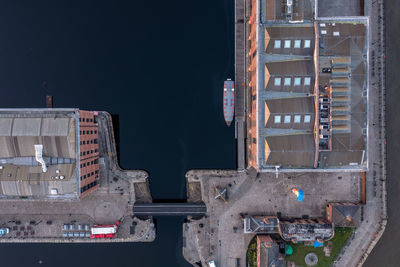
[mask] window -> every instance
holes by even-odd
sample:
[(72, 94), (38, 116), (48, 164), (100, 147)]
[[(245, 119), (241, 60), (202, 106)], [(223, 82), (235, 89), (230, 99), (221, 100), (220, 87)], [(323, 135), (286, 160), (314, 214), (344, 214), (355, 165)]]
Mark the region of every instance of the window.
[(256, 144), (257, 142), (256, 138), (253, 138), (253, 143)]
[(301, 119), (301, 116), (299, 115), (295, 115), (294, 118), (294, 123), (300, 123)]
[(304, 80), (304, 85), (310, 85), (311, 83), (311, 78), (309, 77), (305, 77)]
[(340, 36), (340, 33), (336, 31), (334, 33), (333, 31), (333, 36)]
[(284, 119), (284, 123), (290, 123), (291, 121), (291, 116), (289, 115), (285, 115)]
[(279, 115), (275, 115), (274, 119), (274, 123), (281, 123), (281, 116)]
[(291, 46), (291, 40), (285, 40), (284, 44), (284, 48), (290, 48)]
[(89, 134), (89, 130), (85, 132), (87, 133), (85, 134)]
[(93, 134), (93, 130), (92, 131), (91, 129), (90, 134)]
[(311, 116), (309, 115), (305, 115), (304, 118), (304, 123), (310, 123), (311, 119)]
[(284, 81), (284, 85), (286, 86), (290, 86), (291, 84), (291, 78), (285, 78)]
[(294, 77), (294, 86), (300, 86), (301, 84), (301, 78), (300, 77), (296, 77), (295, 79)]
[(327, 31), (325, 30), (321, 30), (321, 34), (324, 35), (328, 34), (327, 33)]
[(281, 48), (281, 40), (275, 40), (274, 44), (274, 48), (277, 49), (277, 48)]
[(295, 40), (294, 43), (294, 48), (300, 48), (301, 46), (301, 40)]
[(281, 78), (279, 77), (277, 78), (275, 78), (274, 81), (274, 85), (276, 86), (280, 86), (281, 84)]
[(311, 41), (309, 40), (305, 40), (304, 43), (304, 48), (310, 48), (311, 44)]
[(94, 133), (97, 134), (97, 130), (95, 130)]

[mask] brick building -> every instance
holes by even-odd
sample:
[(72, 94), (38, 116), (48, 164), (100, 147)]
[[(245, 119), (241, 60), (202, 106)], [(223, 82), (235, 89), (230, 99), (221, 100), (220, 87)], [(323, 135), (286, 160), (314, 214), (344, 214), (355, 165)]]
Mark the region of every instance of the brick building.
[(98, 125), (96, 119), (97, 113), (92, 111), (79, 110), (79, 124), (80, 156), (80, 192), (81, 198), (98, 188), (99, 174), (99, 156), (98, 133)]
[(246, 7), (246, 73), (247, 145), (247, 164), (260, 171), (278, 168), (287, 169), (335, 168), (364, 170), (367, 166), (367, 103), (368, 89), (366, 73), (367, 69), (367, 23), (364, 17), (354, 18), (351, 23), (341, 19), (333, 17), (327, 20), (315, 19), (313, 7), (310, 1), (295, 0), (291, 1), (265, 0), (261, 1), (249, 0)]
[(87, 111), (76, 109), (0, 109), (0, 197), (12, 199), (52, 199), (61, 200), (79, 199), (98, 188), (99, 172), (99, 162), (98, 127), (96, 120), (96, 112)]

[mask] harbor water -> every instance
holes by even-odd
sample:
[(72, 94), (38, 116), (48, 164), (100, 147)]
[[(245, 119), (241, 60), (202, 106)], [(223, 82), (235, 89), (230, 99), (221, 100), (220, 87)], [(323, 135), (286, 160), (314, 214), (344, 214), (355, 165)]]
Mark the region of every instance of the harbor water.
[[(155, 200), (183, 200), (186, 196), (185, 171), (196, 168), (236, 168), (234, 128), (225, 125), (222, 109), (222, 86), (225, 78), (234, 78), (234, 0), (185, 1), (181, 0), (161, 1), (136, 1), (16, 0), (0, 2), (0, 108), (45, 107), (45, 94), (53, 94), (55, 107), (76, 107), (89, 110), (105, 110), (117, 115), (120, 164), (123, 169), (146, 169), (150, 175), (150, 189)], [(1, 266), (12, 267), (41, 266), (94, 266), (98, 267), (118, 266), (185, 267), (189, 266), (182, 257), (182, 218), (157, 218), (157, 237), (154, 243), (101, 244), (0, 244)], [(400, 22), (396, 12), (400, 7), (400, 1), (386, 0), (387, 55), (387, 91), (388, 211), (389, 219), (386, 231), (364, 266), (399, 266), (398, 260), (399, 250), (397, 243), (400, 238), (398, 209), (400, 201), (399, 169), (397, 168), (399, 144), (400, 127), (396, 117), (400, 112), (399, 75), (395, 74), (399, 61), (399, 38), (395, 31)]]
[[(47, 0), (31, 1), (17, 1), (0, 2), (0, 107), (45, 107), (45, 94), (53, 94), (55, 107), (76, 107), (89, 110), (105, 110), (118, 115), (119, 145), (120, 167), (127, 169), (144, 169), (150, 173), (150, 187), (153, 199), (184, 200), (186, 196), (185, 172), (195, 168), (236, 168), (234, 127), (227, 127), (224, 121), (222, 103), (222, 90), (224, 79), (234, 76), (234, 14), (233, 1), (224, 0), (188, 1), (177, 0), (165, 1), (51, 1)], [(0, 244), (1, 266), (10, 267), (43, 266), (94, 266), (99, 267), (120, 266), (190, 266), (182, 257), (182, 218), (157, 218), (157, 239), (152, 243), (105, 244)]]

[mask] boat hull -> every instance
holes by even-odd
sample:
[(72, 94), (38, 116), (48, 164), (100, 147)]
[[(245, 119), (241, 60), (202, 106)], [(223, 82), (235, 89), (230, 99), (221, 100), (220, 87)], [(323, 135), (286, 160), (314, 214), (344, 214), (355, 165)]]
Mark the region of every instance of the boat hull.
[(235, 95), (234, 82), (229, 79), (224, 82), (223, 95), (223, 104), (224, 118), (227, 125), (230, 126), (232, 122), (234, 117), (235, 99)]

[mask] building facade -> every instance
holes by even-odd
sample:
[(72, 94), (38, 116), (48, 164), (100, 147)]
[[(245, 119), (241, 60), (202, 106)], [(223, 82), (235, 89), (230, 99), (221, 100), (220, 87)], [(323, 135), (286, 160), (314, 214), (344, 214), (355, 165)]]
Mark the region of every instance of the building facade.
[(95, 190), (99, 187), (99, 162), (98, 125), (96, 118), (97, 114), (96, 112), (90, 111), (79, 110), (79, 123), (80, 155), (80, 192), (81, 198), (85, 196), (89, 193)]

